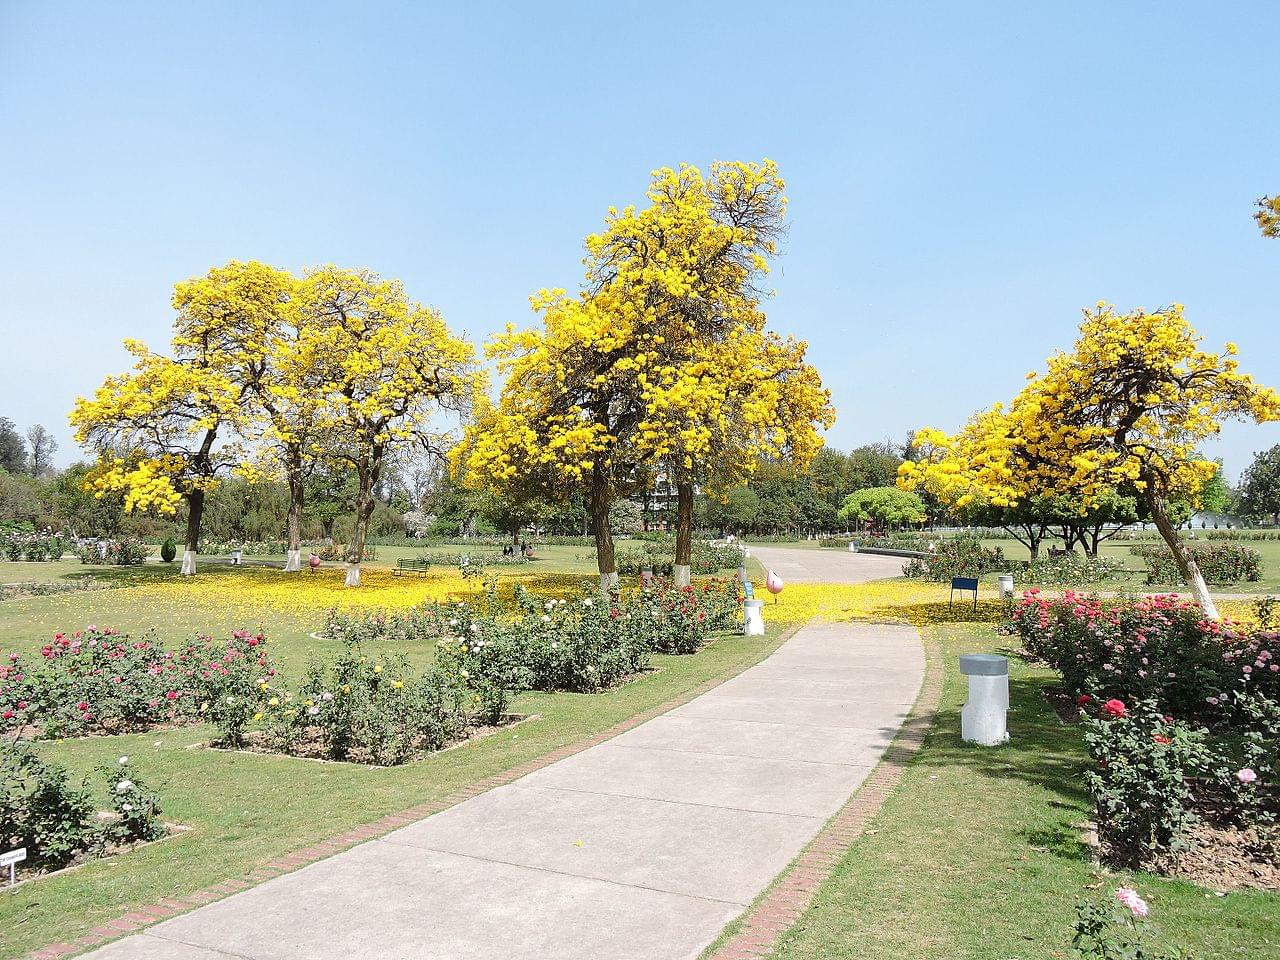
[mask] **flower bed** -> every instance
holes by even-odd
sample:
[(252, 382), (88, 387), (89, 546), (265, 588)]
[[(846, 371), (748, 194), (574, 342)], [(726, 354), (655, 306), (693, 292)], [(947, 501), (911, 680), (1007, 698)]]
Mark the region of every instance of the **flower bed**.
[[(615, 559), (618, 573), (624, 576), (636, 576), (646, 569), (661, 577), (669, 577), (673, 574), (675, 553), (673, 541), (662, 540), (645, 542), (642, 546), (625, 548), (617, 552)], [(742, 562), (743, 554), (738, 546), (731, 544), (716, 545), (704, 540), (694, 540), (691, 546), (690, 568), (694, 575), (711, 575), (723, 570), (737, 568)]]
[[(1206, 581), (1211, 584), (1230, 584), (1260, 580), (1262, 569), (1260, 552), (1233, 542), (1219, 542), (1212, 544), (1189, 544), (1188, 547)], [(1138, 544), (1130, 547), (1130, 552), (1144, 560), (1148, 564), (1147, 582), (1151, 584), (1177, 584), (1183, 581), (1168, 546), (1163, 544)]]
[(438, 641), (441, 658), (452, 662), (476, 682), (497, 688), (599, 692), (646, 668), (651, 653), (694, 653), (712, 632), (736, 625), (739, 602), (736, 582), (719, 580), (680, 589), (657, 579), (649, 586), (606, 601), (590, 591), (575, 600), (541, 597), (517, 587), (517, 608), (513, 615), (464, 603), (438, 609), (437, 617), (454, 634)]
[(71, 541), (62, 535), (47, 529), (42, 531), (11, 529), (0, 530), (0, 559), (34, 562), (58, 560), (71, 545)]
[(1207, 621), (1195, 602), (1167, 594), (1128, 601), (1109, 601), (1069, 591), (1056, 598), (1044, 596), (1035, 589), (1026, 592), (1011, 612), (1010, 627), (1028, 652), (1058, 670), (1070, 692), (1131, 701), (1153, 699), (1166, 711), (1184, 719), (1212, 725), (1223, 722), (1224, 704), (1234, 691), (1257, 690), (1272, 699), (1280, 698), (1280, 641), (1273, 632), (1236, 629), (1230, 622)]
[(100, 814), (87, 781), (73, 782), (64, 767), (45, 761), (20, 739), (6, 740), (0, 760), (0, 835), (8, 848), (25, 847), (29, 856), (24, 866), (39, 871), (54, 870), (88, 857), (112, 853), (127, 845), (159, 839), (167, 831), (160, 818), (159, 798), (145, 783), (126, 757), (100, 769), (111, 803), (111, 810)]
[(1027, 651), (1059, 671), (1080, 712), (1084, 737), (1096, 766), (1087, 776), (1103, 856), (1113, 864), (1212, 879), (1218, 885), (1242, 884), (1280, 888), (1280, 663), (1280, 636), (1271, 631), (1206, 620), (1196, 604), (1171, 595), (1110, 602), (1069, 592), (1060, 598), (1043, 598), (1033, 589), (1012, 609), (1009, 626)]
[(100, 542), (96, 541), (81, 542), (76, 549), (76, 554), (82, 563), (91, 564), (138, 565), (144, 562), (150, 551), (149, 546), (137, 537), (124, 537), (118, 539)]
[(1127, 573), (1124, 562), (1116, 557), (1083, 557), (1073, 551), (1049, 556), (1043, 556), (1034, 561), (1025, 561), (1014, 570), (1016, 579), (1023, 583), (1083, 586), (1101, 583)]

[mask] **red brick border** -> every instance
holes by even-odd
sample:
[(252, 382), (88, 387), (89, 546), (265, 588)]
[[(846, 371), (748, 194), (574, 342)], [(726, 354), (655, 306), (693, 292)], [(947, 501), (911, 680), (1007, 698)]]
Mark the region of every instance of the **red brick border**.
[(841, 809), (775, 883), (738, 921), (738, 928), (728, 940), (708, 956), (707, 960), (750, 960), (771, 954), (782, 935), (796, 923), (811, 903), (816, 892), (896, 787), (906, 766), (919, 748), (933, 723), (942, 690), (943, 671), (940, 650), (934, 641), (925, 641), (926, 673), (922, 687), (911, 712), (878, 766)]
[[(677, 697), (646, 710), (582, 740), (559, 747), (551, 752), (497, 774), (476, 781), (438, 800), (432, 800), (278, 858), (245, 874), (242, 879), (231, 879), (191, 893), (140, 906), (125, 915), (95, 927), (72, 943), (58, 942), (36, 950), (28, 955), (29, 960), (50, 960), (71, 955), (176, 915), (217, 900), (389, 833), (405, 825), (421, 820), (495, 788), (506, 784), (617, 736), (645, 722), (684, 704), (732, 678), (759, 661), (755, 660), (721, 676), (707, 680)], [(805, 624), (796, 624), (781, 633), (760, 659), (772, 653)]]

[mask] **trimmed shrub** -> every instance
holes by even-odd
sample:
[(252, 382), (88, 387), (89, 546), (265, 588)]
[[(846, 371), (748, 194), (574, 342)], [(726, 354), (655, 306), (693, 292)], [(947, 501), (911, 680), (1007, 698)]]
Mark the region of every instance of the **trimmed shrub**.
[(956, 577), (978, 577), (991, 571), (1007, 569), (1008, 565), (1001, 548), (987, 549), (977, 537), (962, 536), (939, 542), (936, 553), (924, 558), (912, 558), (904, 565), (903, 572), (906, 577), (942, 582), (946, 582)]
[[(1212, 584), (1231, 584), (1261, 580), (1261, 554), (1257, 551), (1233, 542), (1219, 542), (1212, 544), (1189, 544), (1188, 547), (1206, 581)], [(1144, 559), (1148, 566), (1147, 584), (1179, 584), (1183, 582), (1170, 549), (1165, 543), (1153, 544), (1137, 544), (1129, 548), (1131, 553)]]

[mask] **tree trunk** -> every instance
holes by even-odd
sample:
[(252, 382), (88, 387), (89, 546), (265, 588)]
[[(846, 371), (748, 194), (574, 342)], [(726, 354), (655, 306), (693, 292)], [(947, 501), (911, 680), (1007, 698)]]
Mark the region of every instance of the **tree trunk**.
[(691, 561), (694, 505), (694, 488), (692, 482), (677, 482), (677, 509), (675, 555), (673, 574), (675, 586), (682, 587), (689, 585), (691, 578)]
[(304, 493), (304, 486), (300, 470), (290, 469), (288, 477), (290, 500), (287, 516), (287, 560), (284, 568), (284, 572), (300, 572), (302, 567), (300, 552), (300, 524)]
[(1148, 498), (1148, 505), (1155, 525), (1169, 547), (1176, 565), (1185, 582), (1190, 588), (1206, 617), (1211, 620), (1219, 620), (1219, 615), (1206, 583), (1191, 552), (1177, 535), (1176, 529), (1167, 512), (1167, 505), (1162, 498), (1153, 495)]
[(361, 473), (352, 541), (349, 547), (347, 559), (348, 565), (344, 584), (349, 587), (356, 587), (360, 585), (361, 565), (366, 542), (369, 523), (375, 506), (373, 491), (377, 475), (371, 471)]
[(200, 535), (202, 517), (205, 501), (205, 490), (197, 488), (192, 490), (187, 494), (188, 512), (185, 548), (180, 573), (184, 576), (193, 576), (196, 572), (196, 560)]
[(609, 511), (610, 501), (607, 484), (600, 466), (593, 470), (592, 485), (589, 496), (589, 508), (597, 555), (600, 586), (602, 593), (607, 594), (616, 589), (618, 582), (614, 544), (609, 523)]
[(1099, 548), (1101, 541), (1102, 527), (1093, 527), (1090, 531), (1090, 538), (1085, 544), (1086, 556), (1091, 559), (1097, 559), (1099, 552)]

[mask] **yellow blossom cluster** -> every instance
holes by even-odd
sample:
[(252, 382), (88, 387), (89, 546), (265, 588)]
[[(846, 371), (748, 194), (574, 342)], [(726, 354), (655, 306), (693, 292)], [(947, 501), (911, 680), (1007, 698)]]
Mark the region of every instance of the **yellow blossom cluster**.
[(805, 361), (806, 344), (765, 331), (759, 284), (777, 247), (786, 205), (785, 185), (772, 161), (715, 163), (706, 174), (691, 165), (654, 171), (643, 208), (610, 209), (603, 232), (587, 237), (586, 286), (577, 296), (560, 289), (541, 291), (530, 300), (543, 319), (541, 330), (506, 330), (488, 349), (507, 379), (497, 406), (477, 419), (454, 458), (476, 485), (506, 495), (518, 480), (532, 476), (552, 495), (583, 484), (600, 514), (615, 493), (661, 473), (690, 491), (695, 483), (715, 493), (745, 481), (763, 458), (787, 457), (804, 467), (822, 446), (820, 430), (834, 423), (834, 412), (816, 370)]
[(1200, 338), (1186, 321), (1181, 306), (1119, 314), (1108, 304), (1100, 303), (1086, 314), (1073, 352), (1051, 356), (1046, 374), (1034, 375), (1007, 408), (999, 404), (974, 416), (955, 436), (926, 428), (914, 437), (922, 456), (901, 466), (898, 483), (906, 489), (923, 487), (956, 507), (980, 497), (996, 506), (1010, 506), (1042, 493), (1074, 497), (1083, 510), (1116, 487), (1131, 488), (1146, 499), (1183, 498), (1193, 502), (1218, 467), (1197, 453), (1205, 440), (1217, 434), (1224, 419), (1280, 420), (1280, 395), (1239, 371), (1233, 343), (1217, 354), (1199, 349)]

